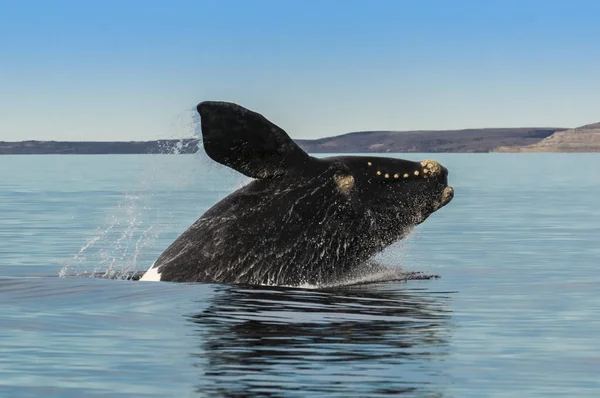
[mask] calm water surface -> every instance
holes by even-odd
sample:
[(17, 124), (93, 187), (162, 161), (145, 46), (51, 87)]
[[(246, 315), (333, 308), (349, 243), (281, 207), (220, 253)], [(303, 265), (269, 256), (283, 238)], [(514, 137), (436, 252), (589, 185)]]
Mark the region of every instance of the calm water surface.
[(455, 200), (416, 229), (409, 239), (395, 245), (380, 256), (382, 263), (441, 275), (438, 280), (387, 282), (322, 290), (195, 284), (147, 283), (86, 277), (95, 271), (118, 278), (134, 270), (146, 270), (159, 254), (211, 205), (248, 180), (199, 156), (0, 156), (0, 397), (72, 397), (325, 396), (354, 397), (395, 395), (446, 397), (539, 396), (600, 397), (600, 204), (600, 155), (560, 154), (410, 155), (410, 159), (436, 158), (450, 169), (450, 181), (456, 191)]

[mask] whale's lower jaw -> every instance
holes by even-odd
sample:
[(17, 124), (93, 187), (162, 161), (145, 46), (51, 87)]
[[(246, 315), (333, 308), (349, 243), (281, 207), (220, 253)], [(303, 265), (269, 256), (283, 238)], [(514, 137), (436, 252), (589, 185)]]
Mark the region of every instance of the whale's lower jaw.
[(140, 281), (145, 281), (156, 282), (161, 281), (161, 274), (158, 270), (158, 267), (154, 268), (154, 262), (151, 267), (148, 270), (140, 279)]
[(454, 195), (454, 191), (453, 187), (449, 186), (447, 186), (444, 190), (440, 199), (435, 205), (434, 211), (436, 211), (445, 206), (453, 199)]

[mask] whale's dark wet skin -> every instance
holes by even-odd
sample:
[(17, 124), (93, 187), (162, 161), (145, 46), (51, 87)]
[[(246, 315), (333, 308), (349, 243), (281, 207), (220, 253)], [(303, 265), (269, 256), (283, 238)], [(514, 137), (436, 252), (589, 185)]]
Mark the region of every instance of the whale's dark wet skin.
[(407, 235), (411, 229), (452, 200), (454, 192), (447, 182), (448, 170), (435, 161), (414, 162), (406, 160), (367, 156), (347, 156), (318, 159), (310, 156), (297, 146), (284, 131), (259, 114), (232, 103), (218, 102), (202, 102), (197, 107), (201, 120), (204, 148), (211, 159), (256, 179), (225, 198), (210, 209), (162, 253), (141, 280), (284, 285), (322, 285), (341, 280), (386, 247)]

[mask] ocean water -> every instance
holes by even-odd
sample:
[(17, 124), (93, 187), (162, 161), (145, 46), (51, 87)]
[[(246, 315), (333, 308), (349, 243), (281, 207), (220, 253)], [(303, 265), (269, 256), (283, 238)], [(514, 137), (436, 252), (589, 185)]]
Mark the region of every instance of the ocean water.
[[(321, 290), (200, 284), (151, 283), (121, 280), (131, 272), (146, 269), (173, 240), (212, 205), (248, 180), (197, 155), (55, 156), (0, 156), (0, 397), (127, 397), (304, 396), (521, 397), (600, 397), (600, 155), (587, 154), (412, 154), (401, 156), (414, 160), (433, 158), (448, 166), (455, 199), (417, 228), (408, 239), (390, 247), (378, 260), (408, 270), (438, 274), (440, 279), (383, 282)], [(90, 277), (93, 273), (114, 279)]]

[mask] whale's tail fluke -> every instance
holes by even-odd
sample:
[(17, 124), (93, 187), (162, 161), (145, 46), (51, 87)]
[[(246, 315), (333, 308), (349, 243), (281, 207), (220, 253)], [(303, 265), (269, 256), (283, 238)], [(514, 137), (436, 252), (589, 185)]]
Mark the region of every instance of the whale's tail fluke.
[(285, 131), (269, 121), (259, 114), (233, 103), (208, 101), (198, 104), (197, 109), (201, 117), (201, 122), (203, 142), (206, 153), (215, 161), (232, 168), (247, 176), (254, 178), (273, 178), (279, 176), (300, 165), (309, 161), (310, 156), (294, 143)]

